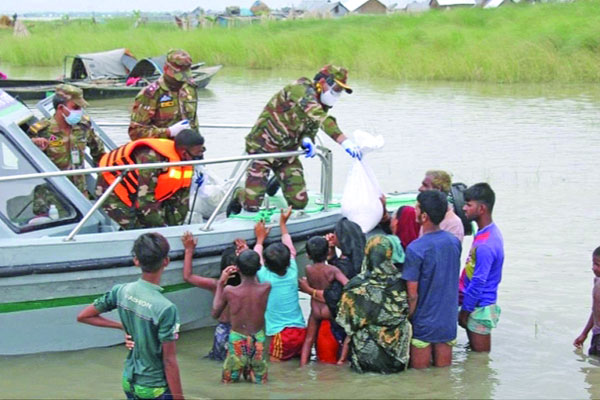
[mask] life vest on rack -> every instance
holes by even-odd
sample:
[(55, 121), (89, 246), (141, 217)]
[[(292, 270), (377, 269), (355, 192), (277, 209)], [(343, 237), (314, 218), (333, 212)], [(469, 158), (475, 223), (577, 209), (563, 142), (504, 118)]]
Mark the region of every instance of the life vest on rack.
[[(100, 167), (131, 165), (137, 163), (131, 157), (134, 151), (141, 147), (149, 147), (157, 153), (166, 158), (168, 158), (168, 162), (177, 162), (182, 160), (175, 150), (175, 145), (173, 140), (160, 138), (151, 138), (147, 139), (140, 139), (129, 143), (103, 155), (99, 163)], [(160, 173), (154, 193), (155, 200), (159, 202), (166, 200), (175, 194), (178, 190), (190, 187), (194, 169), (192, 166), (172, 166)], [(135, 204), (136, 209), (138, 206), (137, 198), (139, 170), (130, 170), (124, 177), (122, 181), (115, 187), (114, 192), (124, 204), (130, 207)], [(112, 184), (122, 171), (102, 172), (102, 175), (108, 185)]]

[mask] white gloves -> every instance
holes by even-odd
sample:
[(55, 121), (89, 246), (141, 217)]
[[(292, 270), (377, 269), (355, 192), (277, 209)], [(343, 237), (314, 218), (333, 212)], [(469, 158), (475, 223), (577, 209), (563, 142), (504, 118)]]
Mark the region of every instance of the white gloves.
[(187, 129), (190, 127), (189, 122), (186, 118), (172, 125), (168, 128), (170, 133), (171, 138), (175, 138), (182, 130)]
[(362, 156), (361, 150), (360, 149), (354, 142), (349, 139), (345, 139), (341, 144), (341, 145), (349, 155), (350, 155), (354, 158), (361, 160)]

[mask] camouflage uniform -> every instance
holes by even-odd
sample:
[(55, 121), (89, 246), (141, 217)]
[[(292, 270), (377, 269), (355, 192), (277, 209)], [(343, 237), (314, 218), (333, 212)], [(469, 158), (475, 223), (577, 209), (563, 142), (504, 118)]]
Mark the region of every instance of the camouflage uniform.
[[(251, 154), (281, 152), (297, 150), (303, 137), (308, 137), (313, 141), (320, 127), (335, 142), (342, 133), (334, 117), (327, 115), (327, 109), (323, 107), (319, 101), (316, 87), (312, 80), (305, 78), (300, 79), (286, 86), (268, 102), (251, 131), (246, 137), (246, 151)], [(302, 164), (296, 156), (286, 159), (255, 160), (248, 169), (246, 178), (245, 191), (240, 196), (246, 210), (257, 211), (263, 200), (270, 170), (272, 170), (282, 187), (282, 191), (289, 205), (296, 209), (303, 209), (308, 202)], [(328, 66), (335, 77), (345, 82), (348, 72), (342, 68)]]
[[(71, 170), (84, 168), (85, 148), (89, 147), (93, 160), (97, 164), (105, 151), (103, 142), (94, 132), (90, 118), (84, 114), (80, 123), (70, 127), (70, 132), (61, 130), (56, 118), (43, 119), (29, 127), (28, 133), (31, 138), (45, 138), (48, 142), (48, 147), (43, 151), (59, 170)], [(60, 202), (56, 203), (55, 196), (45, 197), (51, 190), (41, 188), (34, 191), (34, 213), (37, 215), (46, 213), (50, 204), (55, 203), (60, 210)], [(55, 92), (67, 100), (76, 100), (82, 104), (86, 104), (83, 99), (81, 90), (71, 85), (59, 85)], [(68, 177), (82, 193), (89, 197), (86, 187), (86, 180), (85, 175), (78, 175)]]
[[(107, 198), (102, 207), (106, 213), (124, 229), (130, 229), (182, 225), (189, 208), (189, 188), (181, 189), (169, 198), (161, 202), (155, 200), (154, 192), (158, 181), (158, 176), (166, 170), (145, 169), (139, 170), (137, 198), (139, 207), (130, 207), (124, 204), (114, 192)], [(148, 147), (143, 147), (135, 150), (131, 156), (136, 164), (149, 163), (168, 162), (169, 160)], [(100, 174), (99, 176), (95, 195), (100, 196), (109, 186)]]
[(189, 120), (191, 129), (197, 129), (197, 90), (189, 74), (189, 68), (191, 64), (191, 59), (187, 52), (180, 50), (170, 50), (167, 56), (167, 62), (174, 68), (179, 68), (183, 70), (176, 73), (181, 79), (186, 81), (178, 91), (171, 91), (168, 87), (163, 76), (139, 92), (134, 101), (129, 129), (129, 135), (132, 141), (141, 138), (170, 138), (168, 127), (184, 119)]

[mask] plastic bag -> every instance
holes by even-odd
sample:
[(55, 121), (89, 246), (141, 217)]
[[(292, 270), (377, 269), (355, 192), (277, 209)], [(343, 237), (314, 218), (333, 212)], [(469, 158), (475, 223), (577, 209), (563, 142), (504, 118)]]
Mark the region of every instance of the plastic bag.
[(348, 176), (341, 201), (342, 215), (359, 225), (365, 234), (377, 226), (383, 214), (383, 207), (381, 203), (380, 198), (382, 191), (371, 169), (366, 163), (364, 155), (372, 151), (383, 147), (384, 142), (382, 136), (375, 136), (363, 131), (354, 131), (354, 138), (355, 141), (363, 153), (363, 160), (354, 160)]
[[(201, 223), (204, 217), (208, 219), (224, 196), (226, 191), (226, 184), (221, 178), (211, 173), (205, 168), (201, 166), (195, 168), (194, 176), (190, 190), (190, 201), (189, 205), (192, 216), (191, 223)], [(196, 179), (199, 173), (205, 174), (203, 184), (198, 187), (196, 183)], [(223, 208), (222, 213), (226, 210)]]

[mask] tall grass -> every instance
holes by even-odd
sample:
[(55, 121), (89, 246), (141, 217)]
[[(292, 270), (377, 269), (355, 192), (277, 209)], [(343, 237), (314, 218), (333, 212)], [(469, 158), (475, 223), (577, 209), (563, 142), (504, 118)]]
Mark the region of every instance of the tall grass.
[(600, 82), (600, 0), (580, 0), (572, 3), (513, 5), (491, 10), (478, 8), (443, 11), (434, 10), (417, 15), (401, 14), (382, 16), (352, 16), (339, 19), (275, 21), (230, 28), (214, 27), (184, 32), (169, 24), (152, 23), (133, 29), (133, 20), (121, 19), (95, 25), (87, 21), (54, 22), (36, 23), (30, 28), (31, 36), (26, 38), (14, 38), (9, 31), (0, 31), (0, 62), (18, 65), (62, 65), (63, 56), (126, 47), (138, 57), (156, 56), (175, 46), (187, 49), (194, 59), (231, 66), (265, 69), (276, 68), (314, 69), (329, 61), (347, 66), (353, 75), (386, 77), (401, 80), (432, 80), (510, 82)]

